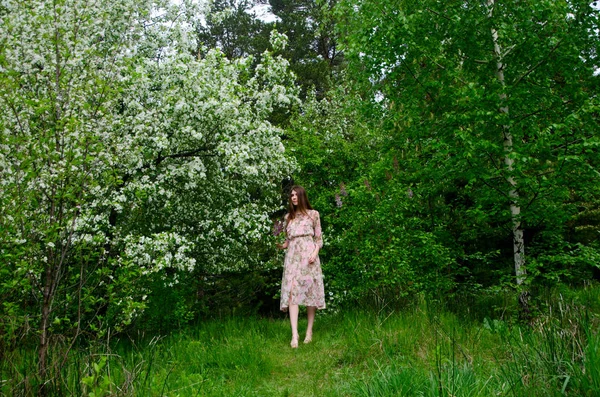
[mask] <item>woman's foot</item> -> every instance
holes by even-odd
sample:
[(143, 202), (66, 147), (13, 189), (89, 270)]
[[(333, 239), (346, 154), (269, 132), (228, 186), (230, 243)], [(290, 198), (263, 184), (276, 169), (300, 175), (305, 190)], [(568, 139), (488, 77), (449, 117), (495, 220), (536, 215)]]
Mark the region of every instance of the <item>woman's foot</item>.
[(290, 344), (291, 348), (297, 348), (298, 346), (298, 340), (299, 336), (296, 334), (292, 336), (292, 339)]
[(307, 332), (304, 340), (304, 343), (307, 344), (312, 342), (312, 330), (311, 332)]

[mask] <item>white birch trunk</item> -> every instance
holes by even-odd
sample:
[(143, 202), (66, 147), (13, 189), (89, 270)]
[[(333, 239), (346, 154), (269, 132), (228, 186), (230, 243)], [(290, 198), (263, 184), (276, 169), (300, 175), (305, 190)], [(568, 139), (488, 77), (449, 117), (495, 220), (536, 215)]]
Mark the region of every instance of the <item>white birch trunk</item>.
[[(525, 247), (520, 218), (520, 207), (518, 202), (519, 196), (517, 189), (517, 183), (513, 176), (514, 168), (514, 161), (511, 155), (513, 152), (513, 139), (509, 128), (506, 124), (503, 129), (504, 162), (506, 166), (508, 176), (507, 177), (510, 187), (508, 194), (511, 201), (510, 207), (513, 230), (513, 246), (515, 270), (517, 285), (521, 285), (526, 277), (525, 261)], [(491, 31), (494, 48), (494, 52), (497, 62), (496, 76), (504, 88), (505, 85), (503, 55), (498, 40), (498, 33), (496, 29), (492, 27)], [(488, 0), (489, 16), (492, 19), (495, 0)], [(499, 111), (505, 114), (509, 112), (508, 106), (502, 106)], [(505, 93), (500, 93), (501, 102), (505, 102), (507, 98)]]

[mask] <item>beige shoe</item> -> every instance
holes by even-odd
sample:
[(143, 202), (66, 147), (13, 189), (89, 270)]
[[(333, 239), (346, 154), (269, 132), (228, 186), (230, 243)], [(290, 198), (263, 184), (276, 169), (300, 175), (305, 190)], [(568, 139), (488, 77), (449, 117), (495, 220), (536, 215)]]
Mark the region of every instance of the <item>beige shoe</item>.
[(307, 333), (304, 340), (304, 344), (308, 344), (312, 342), (312, 331), (311, 333)]

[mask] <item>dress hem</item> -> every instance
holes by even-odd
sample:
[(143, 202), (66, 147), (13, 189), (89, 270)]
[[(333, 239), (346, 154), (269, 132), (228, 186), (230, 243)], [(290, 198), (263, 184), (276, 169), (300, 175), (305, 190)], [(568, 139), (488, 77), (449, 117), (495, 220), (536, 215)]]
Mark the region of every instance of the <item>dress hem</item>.
[[(298, 304), (298, 306), (310, 307), (314, 307), (318, 310), (322, 310), (326, 309), (326, 305), (320, 306), (312, 305)], [(289, 310), (289, 304), (288, 306), (282, 307), (280, 307), (280, 311), (285, 312), (287, 313)]]

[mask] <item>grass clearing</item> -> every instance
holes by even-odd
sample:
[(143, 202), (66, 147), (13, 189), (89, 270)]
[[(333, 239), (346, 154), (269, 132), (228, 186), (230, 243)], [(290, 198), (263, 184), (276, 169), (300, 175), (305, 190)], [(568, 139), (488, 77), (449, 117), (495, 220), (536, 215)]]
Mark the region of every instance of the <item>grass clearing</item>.
[[(287, 318), (234, 317), (210, 320), (170, 335), (118, 340), (106, 345), (73, 351), (67, 363), (55, 377), (54, 393), (64, 395), (116, 396), (474, 396), (600, 396), (600, 352), (598, 300), (600, 293), (597, 286), (595, 292), (585, 291), (565, 298), (562, 294), (553, 295), (531, 325), (520, 325), (501, 318), (484, 317), (483, 322), (423, 301), (400, 311), (377, 311), (357, 310), (316, 316), (313, 343), (294, 349), (289, 348), (290, 330)], [(35, 389), (35, 352), (25, 347), (6, 354), (1, 367), (2, 379), (0, 390), (6, 395), (31, 395)], [(301, 319), (300, 330), (305, 328), (307, 320)]]

